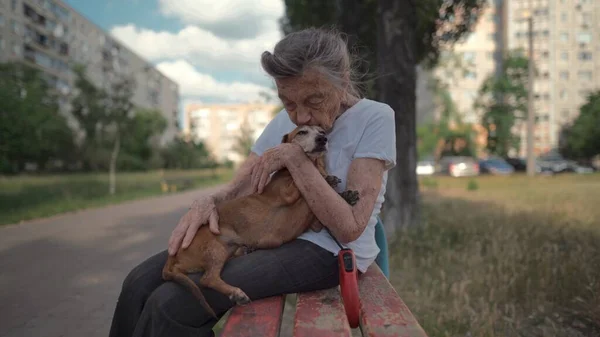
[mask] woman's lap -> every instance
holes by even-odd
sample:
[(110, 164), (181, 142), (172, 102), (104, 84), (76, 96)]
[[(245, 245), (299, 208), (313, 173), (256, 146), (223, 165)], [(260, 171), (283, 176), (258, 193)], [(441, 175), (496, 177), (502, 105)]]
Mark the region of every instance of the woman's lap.
[[(162, 281), (161, 271), (168, 254), (164, 251), (151, 257), (132, 270), (123, 283), (111, 329), (111, 337), (179, 335), (210, 336), (210, 330), (216, 321), (206, 313), (198, 300), (185, 288), (175, 283)], [(280, 294), (310, 291), (337, 286), (339, 278), (336, 256), (313, 243), (303, 240), (295, 240), (278, 248), (269, 250), (260, 250), (228, 261), (221, 275), (224, 281), (243, 290), (251, 299), (255, 300)], [(208, 302), (218, 315), (222, 315), (234, 305), (226, 296), (211, 289), (201, 288)], [(193, 274), (189, 276), (197, 283), (202, 274)], [(136, 325), (135, 334), (130, 333)]]

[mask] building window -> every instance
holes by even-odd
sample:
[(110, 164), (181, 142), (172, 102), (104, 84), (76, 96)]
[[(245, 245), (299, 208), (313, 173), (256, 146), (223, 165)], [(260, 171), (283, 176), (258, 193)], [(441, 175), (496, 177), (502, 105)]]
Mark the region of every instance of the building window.
[(569, 110), (565, 109), (564, 108), (561, 112), (562, 117), (564, 118), (568, 118), (569, 116)]
[(561, 14), (561, 21), (563, 22), (567, 22), (568, 18), (568, 17), (567, 13), (563, 12)]
[(475, 59), (475, 53), (473, 52), (464, 52), (463, 56), (463, 60), (467, 62), (473, 62)]
[(589, 61), (592, 60), (592, 53), (590, 52), (580, 52), (578, 56), (579, 60), (585, 61)]
[(4, 26), (4, 18), (1, 12), (0, 15), (0, 27), (3, 26)]
[(569, 36), (567, 32), (561, 32), (560, 34), (560, 38), (561, 42), (568, 42)]
[(11, 0), (11, 9), (12, 11), (16, 11), (17, 9), (17, 0)]
[(472, 71), (466, 71), (464, 75), (464, 78), (469, 79), (473, 79), (473, 80), (477, 78), (477, 76), (476, 72)]
[(21, 45), (19, 45), (19, 44), (15, 42), (13, 45), (13, 54), (19, 56), (21, 55)]
[(577, 34), (577, 41), (580, 43), (588, 44), (591, 43), (591, 39), (592, 37), (590, 33), (586, 32), (582, 32)]
[(4, 40), (2, 36), (0, 36), (0, 50), (3, 50), (4, 48)]
[(16, 34), (19, 34), (19, 26), (17, 22), (13, 20), (11, 20), (11, 24), (12, 32)]
[(582, 80), (591, 81), (592, 79), (592, 72), (590, 71), (579, 71), (578, 74), (579, 79)]
[(568, 80), (569, 78), (569, 72), (567, 71), (561, 71), (559, 75), (560, 79), (564, 80)]
[(568, 99), (568, 91), (563, 89), (563, 90), (560, 91), (559, 96), (561, 100), (565, 100)]
[(560, 56), (561, 58), (561, 60), (567, 61), (569, 59), (569, 55), (568, 52), (561, 52)]

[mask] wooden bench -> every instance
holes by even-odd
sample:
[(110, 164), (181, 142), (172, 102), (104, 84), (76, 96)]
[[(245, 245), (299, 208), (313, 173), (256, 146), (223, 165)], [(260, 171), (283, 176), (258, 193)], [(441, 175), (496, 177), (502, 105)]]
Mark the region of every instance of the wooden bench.
[[(382, 224), (378, 223), (377, 237), (382, 253), (378, 258), (377, 263), (373, 263), (365, 273), (359, 277), (359, 290), (361, 301), (360, 332), (363, 336), (376, 337), (427, 337), (427, 335), (389, 282), (379, 265), (387, 271), (387, 246), (383, 232)], [(293, 326), (293, 337), (344, 337), (353, 336), (343, 305), (339, 287), (318, 291), (298, 294)], [(275, 337), (280, 336), (280, 328), (282, 323), (285, 300), (285, 296), (277, 296), (253, 302), (245, 306), (237, 306), (232, 309), (221, 333), (220, 337)]]

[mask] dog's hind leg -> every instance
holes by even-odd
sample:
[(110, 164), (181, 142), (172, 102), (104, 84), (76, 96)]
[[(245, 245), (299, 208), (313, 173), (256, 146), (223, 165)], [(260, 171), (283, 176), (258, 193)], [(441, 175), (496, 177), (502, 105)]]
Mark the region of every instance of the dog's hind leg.
[(246, 304), (250, 302), (249, 298), (241, 289), (231, 286), (221, 279), (221, 273), (224, 265), (231, 255), (235, 250), (225, 246), (223, 243), (211, 250), (210, 261), (207, 261), (205, 271), (199, 282), (202, 286), (211, 288), (229, 297), (234, 302), (239, 305)]
[(228, 296), (230, 300), (234, 302), (239, 305), (248, 304), (250, 301), (249, 297), (239, 288), (232, 286), (223, 281), (220, 275), (223, 268), (224, 263), (216, 265), (218, 264), (213, 265), (210, 269), (206, 271), (200, 280), (200, 284), (205, 287), (208, 287)]

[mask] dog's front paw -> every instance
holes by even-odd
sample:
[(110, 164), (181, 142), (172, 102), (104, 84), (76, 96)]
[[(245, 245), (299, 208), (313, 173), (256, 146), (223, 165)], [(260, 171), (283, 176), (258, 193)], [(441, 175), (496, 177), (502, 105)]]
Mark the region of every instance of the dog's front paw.
[(240, 289), (239, 288), (235, 288), (234, 292), (230, 294), (229, 299), (233, 302), (234, 302), (238, 305), (245, 305), (251, 302), (250, 298)]
[(334, 188), (338, 186), (339, 183), (341, 183), (341, 179), (338, 178), (338, 177), (331, 175), (327, 175), (325, 179), (330, 186)]
[(353, 206), (357, 203), (360, 198), (359, 199), (359, 195), (358, 191), (352, 190), (347, 190), (338, 194), (343, 198), (343, 199), (347, 201), (347, 203)]

